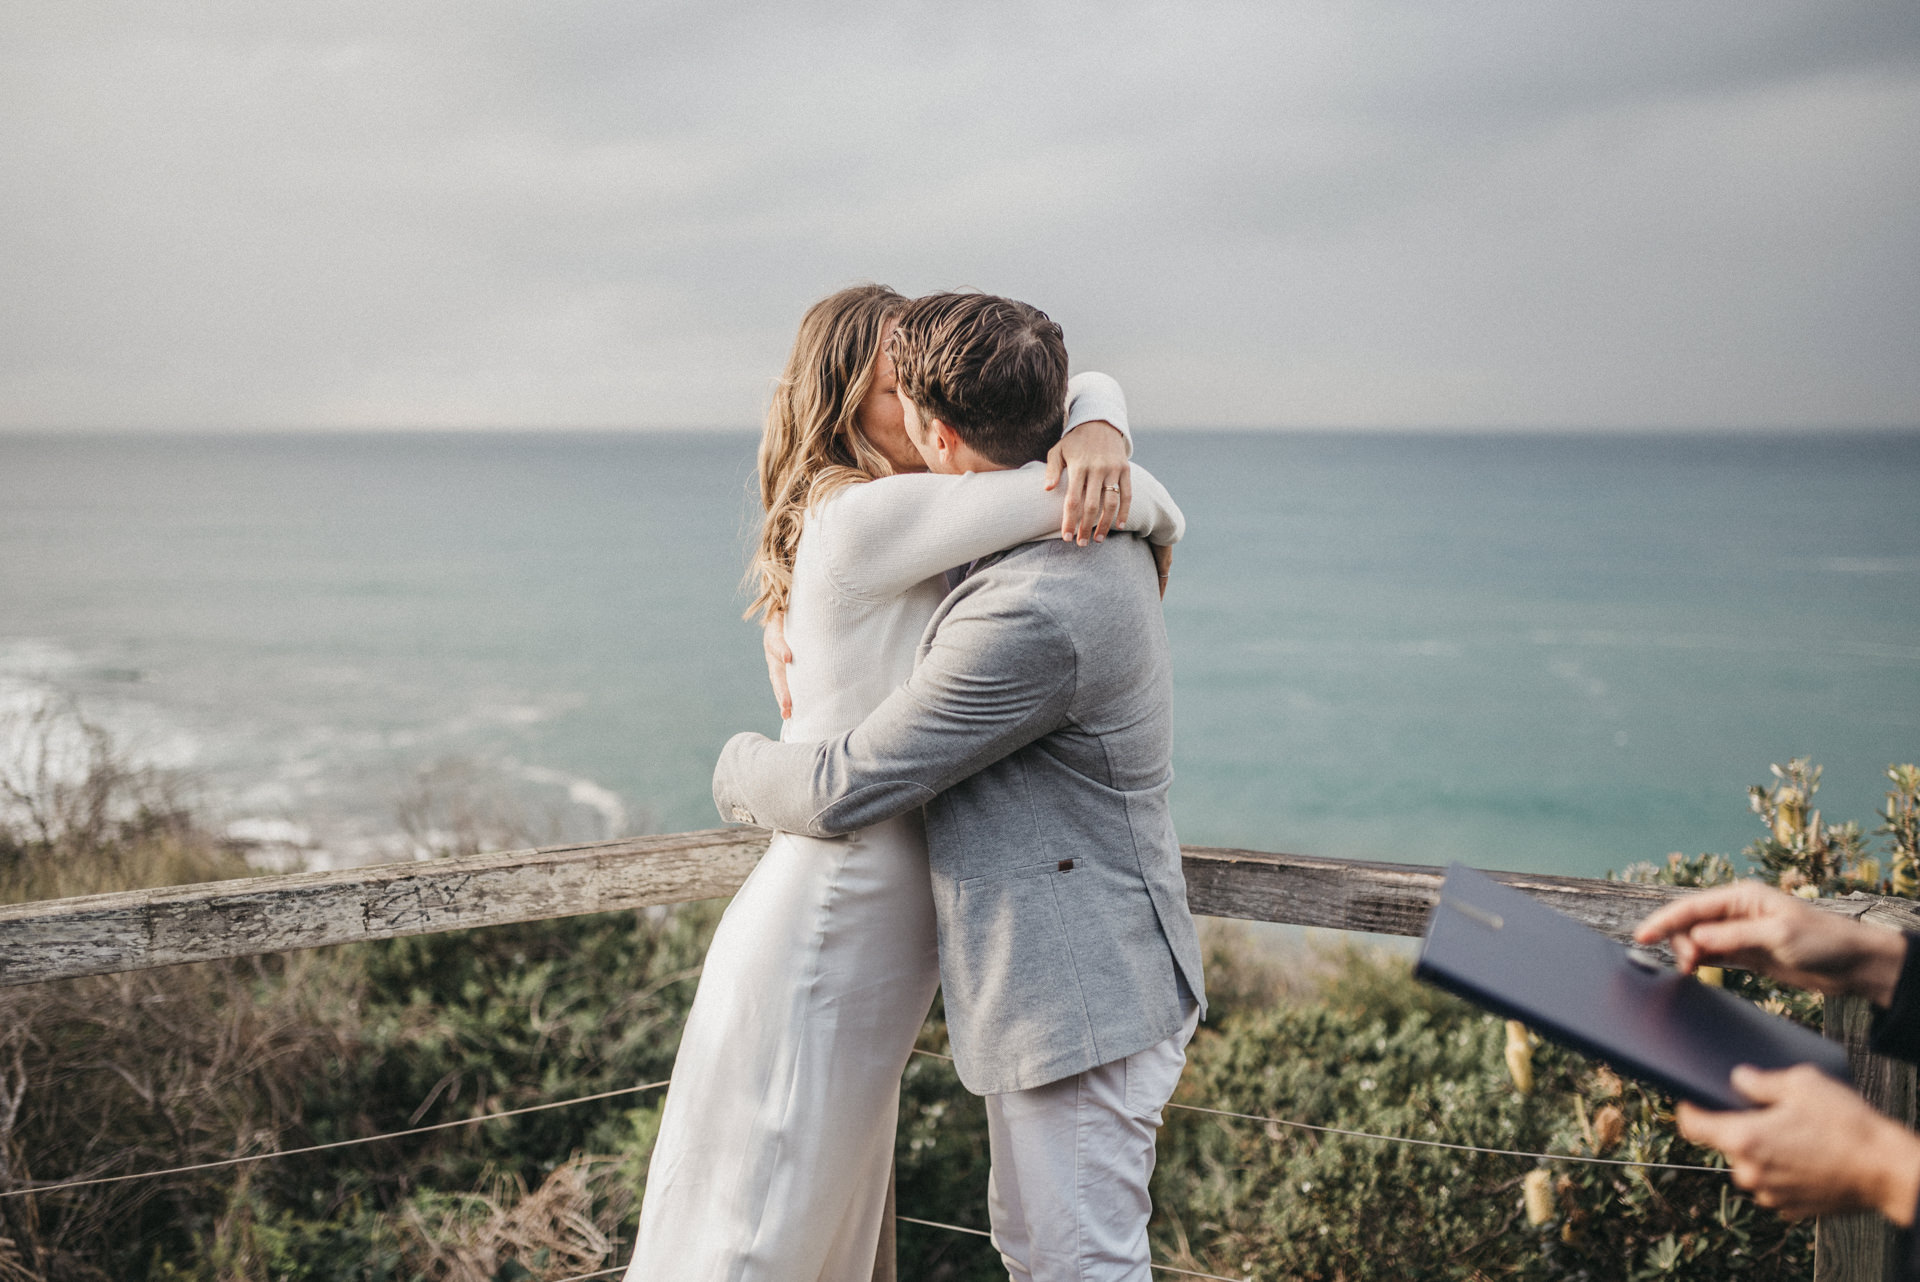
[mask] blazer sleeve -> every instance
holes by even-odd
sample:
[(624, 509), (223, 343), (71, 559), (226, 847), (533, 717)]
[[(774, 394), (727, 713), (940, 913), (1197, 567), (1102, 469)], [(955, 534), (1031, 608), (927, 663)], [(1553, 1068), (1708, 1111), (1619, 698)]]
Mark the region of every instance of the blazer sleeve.
[(942, 621), (911, 678), (850, 733), (829, 741), (781, 743), (750, 732), (734, 736), (724, 748), (713, 777), (713, 796), (722, 819), (817, 837), (833, 836), (859, 829), (920, 807), (947, 788), (1058, 727), (1066, 717), (1076, 680), (1077, 657), (1066, 632), (1038, 605), (1029, 601), (1009, 615), (1004, 598), (974, 612), (959, 602)]

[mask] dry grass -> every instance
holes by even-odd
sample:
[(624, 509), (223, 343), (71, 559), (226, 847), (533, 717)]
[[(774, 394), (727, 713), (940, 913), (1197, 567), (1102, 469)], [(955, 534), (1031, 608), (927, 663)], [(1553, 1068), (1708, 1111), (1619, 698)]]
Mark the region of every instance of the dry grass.
[(409, 1266), (431, 1282), (494, 1282), (508, 1262), (519, 1264), (536, 1278), (553, 1279), (604, 1268), (614, 1249), (614, 1232), (631, 1205), (630, 1197), (610, 1196), (612, 1159), (577, 1156), (557, 1168), (531, 1193), (518, 1180), (498, 1180), (488, 1194), (463, 1197), (432, 1224), (417, 1206), (408, 1208)]
[[(281, 963), (220, 963), (36, 985), (0, 992), (0, 1189), (15, 1189), (52, 1179), (91, 1178), (210, 1161), (283, 1147), (283, 1136), (300, 1123), (302, 1080), (348, 1050), (337, 1032), (356, 994), (339, 991), (326, 959), (304, 953)], [(0, 1201), (0, 1230), (33, 1278), (85, 1278), (96, 1276), (82, 1261), (123, 1227), (200, 1196), (206, 1185), (188, 1176), (137, 1181)]]

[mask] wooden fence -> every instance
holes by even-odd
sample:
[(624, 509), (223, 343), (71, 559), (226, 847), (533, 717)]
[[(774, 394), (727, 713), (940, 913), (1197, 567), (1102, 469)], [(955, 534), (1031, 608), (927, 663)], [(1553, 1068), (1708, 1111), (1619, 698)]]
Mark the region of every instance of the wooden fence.
[[(677, 903), (728, 895), (737, 889), (766, 847), (766, 834), (753, 829), (717, 829), (681, 834), (120, 893), (0, 907), (0, 987), (89, 975), (473, 927)], [(1420, 935), (1439, 891), (1441, 868), (1188, 846), (1182, 850), (1191, 906), (1197, 914), (1391, 935)], [(1620, 940), (1656, 905), (1687, 892), (1672, 888), (1525, 873), (1494, 873), (1503, 881)], [(1892, 1233), (1876, 1215), (1821, 1219), (1816, 1232), (1815, 1282), (1881, 1282), (1892, 1275)], [(1915, 1120), (1915, 1072), (1866, 1052), (1868, 1008), (1856, 999), (1827, 1002), (1827, 1034), (1845, 1043), (1864, 1094), (1885, 1112), (1911, 1126)], [(1920, 903), (1857, 894), (1819, 907), (1905, 930), (1920, 930)], [(875, 1278), (892, 1280), (890, 1217)]]

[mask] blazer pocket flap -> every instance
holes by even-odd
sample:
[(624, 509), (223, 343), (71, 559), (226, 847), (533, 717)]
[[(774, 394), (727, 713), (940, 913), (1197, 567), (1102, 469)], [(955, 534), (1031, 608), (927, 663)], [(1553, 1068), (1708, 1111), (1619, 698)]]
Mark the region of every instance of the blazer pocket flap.
[(1069, 858), (1027, 863), (959, 879), (959, 886), (971, 886), (998, 881), (1009, 881), (1046, 875), (1071, 873), (1076, 867), (1075, 861)]

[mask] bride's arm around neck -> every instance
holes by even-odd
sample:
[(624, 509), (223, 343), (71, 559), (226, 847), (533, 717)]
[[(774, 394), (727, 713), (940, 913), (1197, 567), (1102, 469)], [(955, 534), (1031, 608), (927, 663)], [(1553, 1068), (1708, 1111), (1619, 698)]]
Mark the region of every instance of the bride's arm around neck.
[[(1017, 469), (959, 475), (907, 474), (844, 487), (809, 514), (807, 535), (837, 592), (855, 600), (876, 602), (894, 598), (927, 579), (992, 552), (1059, 534), (1062, 495), (1044, 489), (1044, 466), (1036, 463)], [(1184, 517), (1162, 484), (1143, 468), (1131, 464), (1134, 504), (1125, 529), (1162, 545), (1177, 542), (1184, 532)]]

